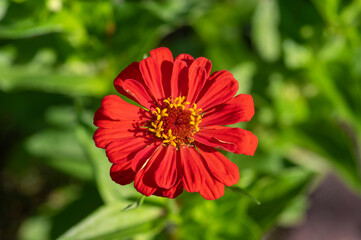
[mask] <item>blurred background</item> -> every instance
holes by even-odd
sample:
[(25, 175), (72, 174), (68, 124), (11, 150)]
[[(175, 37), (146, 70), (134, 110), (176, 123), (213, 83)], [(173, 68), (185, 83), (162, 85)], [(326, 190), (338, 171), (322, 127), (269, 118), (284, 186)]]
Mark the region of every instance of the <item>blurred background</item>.
[[(361, 0), (212, 0), (208, 1), (186, 0), (133, 1), (119, 0), (0, 0), (0, 200), (1, 206), (0, 239), (40, 240), (55, 239), (191, 239), (302, 240), (306, 239), (351, 240), (361, 239), (361, 27)], [(117, 94), (112, 84), (116, 75), (132, 61), (139, 61), (152, 49), (160, 46), (169, 47), (175, 56), (181, 53), (189, 53), (195, 57), (204, 56), (212, 61), (214, 71), (225, 69), (231, 71), (239, 82), (239, 92), (252, 94), (257, 112), (250, 123), (235, 125), (252, 131), (258, 136), (259, 146), (254, 157), (224, 153), (239, 166), (241, 179), (235, 188), (227, 188), (224, 197), (214, 201), (206, 201), (198, 194), (184, 193), (175, 200), (153, 197), (142, 199), (131, 185), (123, 187), (112, 182), (109, 176), (110, 165), (103, 151), (94, 147), (92, 118), (103, 97), (108, 94)]]

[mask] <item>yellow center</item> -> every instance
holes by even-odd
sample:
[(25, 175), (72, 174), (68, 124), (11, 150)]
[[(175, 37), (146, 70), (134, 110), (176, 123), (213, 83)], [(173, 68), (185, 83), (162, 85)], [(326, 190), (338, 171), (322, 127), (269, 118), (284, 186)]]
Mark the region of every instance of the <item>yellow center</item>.
[(182, 145), (191, 145), (194, 140), (192, 137), (195, 133), (199, 131), (199, 125), (203, 116), (199, 114), (203, 109), (197, 109), (197, 105), (195, 104), (191, 107), (185, 107), (191, 103), (185, 101), (185, 97), (178, 97), (173, 100), (170, 98), (164, 100), (161, 108), (157, 107), (155, 111), (153, 111), (154, 119), (150, 123), (148, 130), (155, 134), (159, 138), (161, 138), (164, 144), (173, 146), (178, 147)]

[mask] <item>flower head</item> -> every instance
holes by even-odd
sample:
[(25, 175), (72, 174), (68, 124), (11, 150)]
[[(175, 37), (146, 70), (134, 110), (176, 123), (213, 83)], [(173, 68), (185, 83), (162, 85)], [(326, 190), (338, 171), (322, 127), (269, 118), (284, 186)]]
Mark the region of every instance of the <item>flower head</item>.
[(185, 54), (181, 54), (174, 59), (169, 49), (162, 47), (151, 51), (150, 56), (139, 62), (133, 62), (118, 75), (114, 82), (115, 87), (119, 93), (139, 103), (143, 108), (127, 103), (116, 95), (107, 96), (102, 100), (102, 104), (95, 114), (94, 123), (98, 128), (93, 136), (97, 147), (105, 149), (109, 161), (113, 164), (110, 171), (111, 178), (116, 182), (122, 185), (129, 184), (134, 181), (135, 188), (141, 193), (147, 196), (156, 195), (170, 198), (174, 198), (183, 192), (183, 188), (189, 192), (198, 192), (206, 199), (217, 199), (223, 195), (225, 185), (230, 186), (238, 182), (239, 178), (239, 171), (236, 164), (230, 161), (215, 148), (239, 154), (254, 155), (258, 142), (257, 137), (247, 130), (222, 126), (250, 120), (255, 112), (252, 97), (246, 94), (235, 95), (238, 90), (238, 83), (230, 72), (224, 70), (215, 72), (210, 75), (211, 69), (211, 62), (202, 56), (194, 60), (192, 56)]

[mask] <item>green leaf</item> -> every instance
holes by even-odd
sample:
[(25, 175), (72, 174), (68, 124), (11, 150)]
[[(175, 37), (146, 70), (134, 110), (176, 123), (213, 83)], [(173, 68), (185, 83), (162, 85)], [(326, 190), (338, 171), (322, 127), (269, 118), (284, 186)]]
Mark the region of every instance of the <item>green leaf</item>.
[(258, 1), (258, 5), (256, 9), (252, 20), (252, 24), (253, 28), (252, 35), (253, 41), (262, 59), (268, 62), (274, 62), (279, 58), (280, 54), (280, 36), (278, 28), (279, 24), (279, 14), (278, 5), (276, 0), (261, 0), (263, 1)]
[(246, 207), (251, 204), (248, 198), (239, 197), (239, 193), (227, 191), (222, 198), (212, 201), (205, 201), (202, 197), (197, 194), (190, 194), (188, 198), (183, 198), (182, 204), (180, 209), (181, 213), (181, 218), (179, 222), (179, 230), (176, 232), (180, 235), (179, 239), (195, 240), (200, 239), (236, 239), (257, 240), (261, 239), (262, 231), (256, 222), (245, 214)]
[(196, 7), (196, 5), (201, 3), (198, 1), (193, 1), (164, 1), (163, 2), (151, 1), (144, 2), (144, 6), (150, 11), (154, 13), (156, 16), (160, 17), (163, 21), (168, 22), (168, 23), (173, 22), (177, 23), (177, 21), (180, 21), (184, 15), (189, 14), (191, 11), (192, 7)]
[(289, 204), (281, 215), (278, 221), (279, 224), (284, 227), (291, 227), (297, 224), (301, 224), (305, 217), (308, 206), (308, 201), (307, 196), (303, 196), (301, 195), (296, 198)]
[[(310, 114), (306, 99), (302, 94), (298, 86), (290, 81), (286, 81), (283, 76), (277, 73), (275, 73), (270, 76), (269, 93), (273, 100), (274, 105), (278, 114), (277, 115), (281, 123), (285, 125), (293, 125), (297, 123), (303, 122), (308, 119)], [(289, 110), (292, 109), (292, 111)]]
[(22, 222), (21, 226), (19, 230), (18, 237), (21, 240), (47, 240), (51, 229), (51, 224), (48, 217), (42, 216), (34, 216), (36, 217), (31, 217)]
[(324, 19), (324, 20), (330, 24), (337, 24), (339, 14), (338, 13), (339, 0), (312, 0), (313, 3), (318, 10), (320, 14)]
[(47, 122), (47, 123), (64, 128), (71, 128), (75, 126), (77, 122), (77, 119), (76, 112), (73, 106), (65, 105), (61, 105), (59, 106), (52, 106), (48, 108), (45, 114), (45, 118)]
[(59, 170), (76, 177), (83, 179), (91, 179), (92, 173), (92, 169), (83, 152), (83, 150), (77, 141), (76, 136), (73, 129), (67, 130), (52, 130), (48, 129), (35, 134), (28, 138), (25, 143), (25, 146), (28, 152), (35, 156), (41, 157), (45, 163)]
[(51, 208), (55, 210), (48, 211), (50, 210), (45, 211), (43, 210), (49, 208), (48, 206), (54, 206), (54, 198), (50, 198), (39, 208), (41, 209), (40, 214), (51, 217), (51, 235), (46, 239), (56, 239), (67, 231), (74, 226), (79, 223), (93, 212), (103, 205), (103, 203), (97, 190), (94, 185), (94, 182), (89, 182), (85, 184), (81, 183), (79, 186), (79, 184), (73, 183), (73, 185), (67, 185), (64, 188), (55, 190), (51, 195), (55, 195), (59, 198), (63, 199), (64, 204), (59, 204), (55, 207)]
[(261, 152), (258, 149), (255, 156), (249, 156), (236, 154), (232, 153), (224, 152), (225, 156), (236, 164), (240, 170), (242, 174), (241, 179), (244, 177), (243, 174), (250, 175), (244, 171), (251, 171), (264, 172), (268, 174), (274, 174), (278, 172), (283, 169), (283, 165), (282, 158), (280, 155), (270, 152), (266, 154)]
[(89, 40), (89, 35), (88, 37), (87, 32), (81, 18), (76, 16), (75, 14), (66, 10), (65, 10), (58, 12), (48, 20), (50, 24), (59, 25), (61, 26), (63, 30), (66, 34), (65, 36), (73, 46), (79, 46), (85, 43)]
[[(282, 138), (287, 139), (291, 143), (314, 152), (323, 157), (313, 158), (308, 161), (316, 161), (314, 160), (322, 161), (321, 166), (326, 164), (346, 182), (350, 188), (360, 194), (361, 185), (359, 165), (358, 161), (353, 152), (353, 146), (348, 143), (350, 141), (345, 133), (339, 129), (337, 125), (331, 121), (327, 121), (324, 119), (319, 119), (321, 120), (309, 124), (304, 128), (302, 132), (294, 130), (290, 131), (282, 135)], [(316, 128), (322, 124), (324, 126)], [(333, 128), (333, 132), (329, 130)], [(324, 171), (328, 169), (324, 167)]]
[(1, 1), (0, 2), (0, 21), (3, 19), (6, 14), (8, 7), (8, 0), (3, 0)]
[(296, 169), (285, 169), (276, 176), (272, 177), (270, 176), (266, 176), (258, 180), (254, 187), (252, 188), (251, 193), (263, 204), (259, 205), (250, 205), (248, 211), (249, 216), (260, 225), (262, 229), (269, 229), (275, 222), (280, 215), (290, 204), (296, 197), (303, 193), (313, 178), (313, 174), (308, 171), (295, 168)]
[(124, 211), (122, 210), (126, 207), (127, 203), (123, 202), (124, 203), (114, 203), (101, 207), (81, 222), (73, 227), (60, 237), (58, 240), (83, 240), (100, 239), (104, 240), (111, 239), (120, 239), (131, 236), (150, 231), (155, 227), (155, 224), (160, 223), (155, 220), (160, 220), (164, 213), (162, 208), (154, 207), (149, 207), (143, 206), (140, 208)]
[(256, 72), (256, 65), (252, 62), (242, 62), (231, 69), (230, 71), (234, 76), (237, 81), (238, 81), (239, 87), (238, 91), (236, 95), (241, 94), (249, 93), (252, 87), (252, 79), (254, 75)]
[[(60, 24), (51, 24), (47, 23), (37, 24), (30, 20), (24, 20), (26, 21), (17, 22), (16, 24), (9, 26), (1, 26), (0, 24), (0, 39), (17, 39), (34, 37), (52, 33), (57, 33), (62, 32), (63, 28)], [(1, 4), (0, 7), (1, 9)]]
[(135, 209), (139, 207), (143, 204), (145, 197), (144, 195), (143, 195), (139, 197), (138, 200), (133, 203), (129, 205), (125, 208), (123, 209), (124, 211), (127, 210)]
[(262, 203), (259, 201), (252, 195), (248, 192), (242, 188), (237, 186), (233, 186), (228, 188), (233, 191), (242, 195), (246, 196), (256, 203), (258, 205), (259, 205)]
[(52, 72), (46, 69), (40, 69), (40, 66), (28, 65), (22, 66), (16, 66), (6, 67), (0, 65), (0, 90), (6, 91), (23, 90), (34, 90), (52, 93), (60, 93), (65, 95), (78, 96), (103, 96), (107, 91), (107, 82), (93, 76), (78, 75), (72, 74)]
[(286, 39), (283, 43), (283, 48), (285, 56), (284, 58), (285, 64), (289, 69), (295, 69), (299, 68), (306, 67), (311, 59), (311, 50), (306, 47), (302, 45), (298, 44), (292, 40), (288, 39)]

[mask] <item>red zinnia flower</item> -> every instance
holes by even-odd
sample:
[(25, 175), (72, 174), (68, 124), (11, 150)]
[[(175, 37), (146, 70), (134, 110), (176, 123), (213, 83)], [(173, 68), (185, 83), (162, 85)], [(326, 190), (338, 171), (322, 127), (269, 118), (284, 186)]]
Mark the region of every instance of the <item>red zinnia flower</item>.
[(224, 185), (230, 186), (237, 183), (239, 179), (239, 171), (237, 165), (230, 161), (214, 148), (239, 154), (254, 155), (258, 142), (257, 137), (247, 130), (221, 126), (250, 120), (254, 113), (253, 99), (250, 95), (242, 94), (234, 97), (238, 89), (238, 83), (230, 72), (224, 70), (216, 72), (210, 75), (211, 62), (202, 56), (194, 60), (192, 56), (185, 54), (180, 55), (174, 59), (169, 49), (163, 47), (151, 51), (149, 57), (139, 62), (133, 62), (118, 75), (114, 82), (115, 87), (119, 93), (139, 103), (143, 108), (130, 104), (115, 95), (106, 96), (102, 101), (102, 105), (95, 114), (94, 123), (98, 128), (93, 136), (97, 147), (106, 149), (107, 156), (112, 164), (110, 175), (113, 180), (121, 185), (125, 185), (134, 181), (135, 188), (141, 193), (147, 196), (153, 195), (174, 198), (183, 192), (183, 188), (189, 192), (198, 192), (206, 199), (216, 199), (224, 195)]

